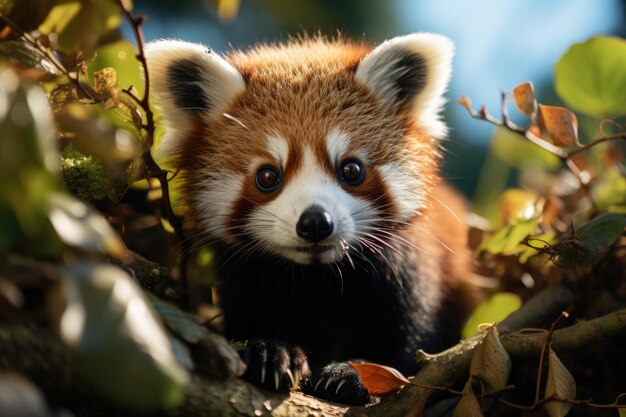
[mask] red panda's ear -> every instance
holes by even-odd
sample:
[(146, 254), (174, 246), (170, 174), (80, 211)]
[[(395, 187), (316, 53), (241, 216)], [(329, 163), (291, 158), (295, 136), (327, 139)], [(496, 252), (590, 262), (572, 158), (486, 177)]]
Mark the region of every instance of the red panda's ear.
[(374, 49), (362, 59), (357, 68), (355, 78), (367, 85), (384, 105), (393, 111), (411, 111), (422, 126), (434, 137), (446, 136), (446, 128), (439, 114), (445, 102), (443, 95), (447, 88), (451, 73), (454, 48), (452, 41), (443, 35), (428, 33), (415, 33), (390, 39)]
[(173, 40), (160, 40), (146, 45), (146, 57), (154, 103), (160, 111), (160, 115), (165, 122), (166, 131), (158, 151), (159, 155), (166, 157), (175, 153), (181, 139), (186, 133), (184, 127), (191, 127), (193, 117), (217, 117), (224, 111), (233, 98), (245, 89), (245, 83), (241, 74), (229, 63), (207, 47), (199, 44)]

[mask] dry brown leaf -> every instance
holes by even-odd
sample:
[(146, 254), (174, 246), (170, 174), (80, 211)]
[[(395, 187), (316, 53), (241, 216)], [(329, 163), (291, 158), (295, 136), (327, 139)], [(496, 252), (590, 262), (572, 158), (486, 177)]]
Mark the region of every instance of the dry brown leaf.
[(117, 75), (115, 69), (111, 67), (106, 67), (96, 72), (93, 74), (94, 80), (94, 88), (97, 93), (102, 94), (110, 94), (112, 89), (114, 88), (117, 82)]
[[(554, 397), (573, 400), (576, 396), (576, 384), (574, 378), (552, 349), (549, 350), (548, 373), (545, 394), (545, 398)], [(544, 406), (546, 413), (551, 417), (564, 417), (570, 411), (572, 404), (559, 401), (549, 401)]]
[(453, 412), (452, 417), (483, 417), (483, 413), (479, 403), (473, 391), (472, 386), (472, 377), (470, 377), (466, 383), (460, 400), (455, 408)]
[(530, 82), (525, 82), (515, 87), (513, 91), (513, 95), (517, 108), (524, 114), (531, 116), (535, 114), (537, 110), (537, 103), (533, 84)]
[(363, 363), (361, 364), (348, 362), (359, 374), (361, 381), (371, 396), (380, 397), (398, 389), (405, 385), (410, 384), (410, 381), (397, 370), (393, 368), (381, 365), (370, 363)]
[(550, 106), (539, 104), (540, 113), (541, 115), (540, 122), (542, 125), (541, 130), (548, 133), (554, 145), (559, 146), (580, 146), (578, 139), (578, 123), (576, 115), (570, 110), (563, 107), (555, 106)]
[(483, 383), (484, 389), (488, 392), (499, 390), (505, 387), (511, 370), (511, 360), (507, 352), (500, 341), (496, 327), (492, 326), (487, 332), (480, 344), (474, 353), (470, 368), (470, 375)]
[(471, 101), (468, 96), (462, 96), (456, 101), (469, 111), (472, 112)]

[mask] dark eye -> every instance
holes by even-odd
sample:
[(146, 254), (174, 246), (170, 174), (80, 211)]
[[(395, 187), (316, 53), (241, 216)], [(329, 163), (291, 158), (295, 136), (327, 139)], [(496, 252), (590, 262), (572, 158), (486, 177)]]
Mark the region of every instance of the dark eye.
[(277, 189), (280, 185), (281, 181), (280, 176), (278, 172), (274, 167), (268, 166), (264, 166), (259, 169), (256, 175), (256, 184), (260, 191), (268, 193), (273, 191)]
[(360, 161), (353, 158), (349, 158), (343, 162), (340, 168), (339, 173), (340, 180), (349, 185), (358, 185), (362, 183), (364, 178), (365, 170)]

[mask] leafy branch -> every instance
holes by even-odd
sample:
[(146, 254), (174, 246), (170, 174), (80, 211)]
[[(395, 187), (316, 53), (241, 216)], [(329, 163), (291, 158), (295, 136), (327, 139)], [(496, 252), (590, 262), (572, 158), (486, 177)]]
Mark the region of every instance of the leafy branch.
[[(537, 146), (559, 158), (578, 179), (582, 187), (586, 187), (589, 182), (589, 177), (582, 172), (573, 160), (573, 156), (586, 151), (602, 143), (613, 141), (626, 141), (626, 126), (622, 125), (611, 119), (604, 119), (601, 123), (600, 136), (586, 144), (579, 144), (577, 130), (578, 124), (575, 114), (568, 109), (561, 107), (538, 105), (532, 83), (526, 82), (516, 87), (512, 97), (504, 90), (501, 94), (501, 119), (492, 116), (484, 105), (477, 112), (472, 106), (471, 100), (467, 96), (463, 96), (458, 99), (458, 103), (464, 107), (474, 119), (485, 121), (493, 125), (506, 128), (510, 131), (520, 134)], [(522, 127), (511, 121), (508, 111), (508, 102), (514, 97), (518, 110), (531, 117), (528, 125)], [(611, 135), (604, 134), (602, 127), (606, 124), (610, 124), (618, 128), (619, 132)], [(575, 149), (567, 150), (561, 146), (575, 146)]]

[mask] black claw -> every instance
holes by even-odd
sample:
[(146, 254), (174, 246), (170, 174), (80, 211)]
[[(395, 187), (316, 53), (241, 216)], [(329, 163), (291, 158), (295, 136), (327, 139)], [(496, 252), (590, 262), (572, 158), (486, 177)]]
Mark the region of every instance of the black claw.
[(367, 391), (361, 382), (357, 372), (346, 362), (341, 362), (337, 363), (332, 363), (323, 368), (313, 388), (308, 390), (310, 393), (320, 398), (336, 402), (353, 405), (361, 405), (369, 403), (372, 400)]
[(249, 342), (246, 349), (240, 353), (247, 365), (247, 369), (244, 378), (254, 384), (269, 390), (286, 392), (292, 389), (297, 389), (302, 381), (308, 379), (310, 375), (310, 370), (306, 356), (300, 347), (289, 347), (279, 342), (268, 340), (257, 339)]

